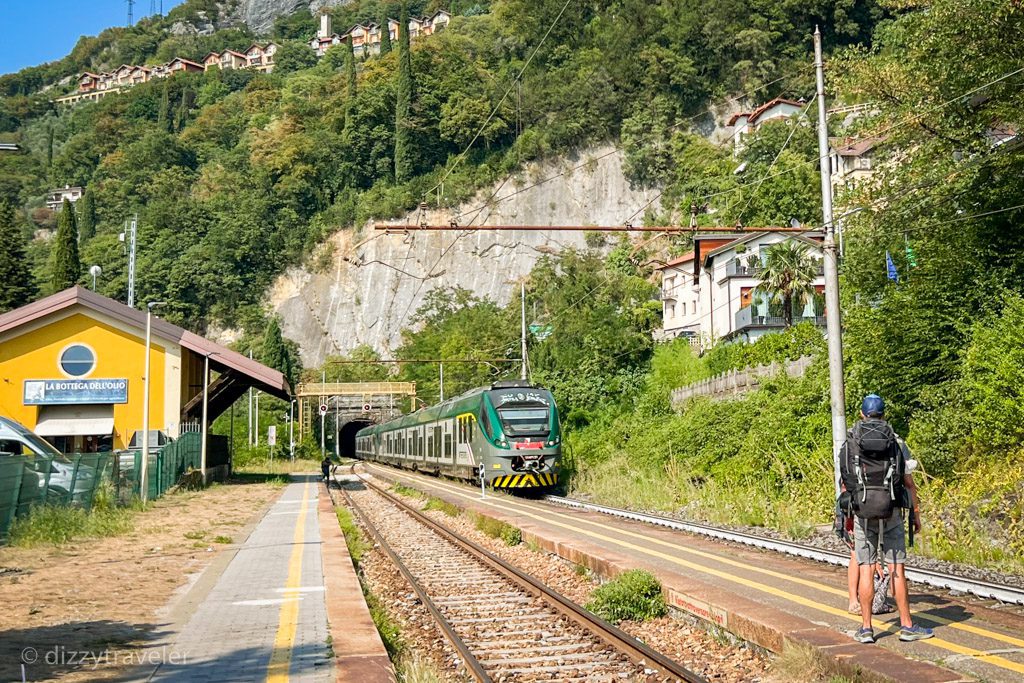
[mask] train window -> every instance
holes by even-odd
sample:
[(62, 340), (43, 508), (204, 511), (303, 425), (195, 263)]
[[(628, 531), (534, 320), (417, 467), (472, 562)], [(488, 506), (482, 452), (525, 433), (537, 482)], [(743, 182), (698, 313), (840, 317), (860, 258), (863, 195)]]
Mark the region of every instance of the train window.
[(480, 415), (480, 424), (484, 437), (490, 439), (494, 438), (494, 431), (489, 419), (486, 408), (482, 408)]
[(439, 458), (441, 454), (442, 440), (441, 431), (442, 433), (441, 426), (435, 426), (433, 432), (434, 430), (434, 457)]
[(444, 439), (444, 456), (451, 459), (453, 450), (453, 436), (450, 434), (445, 434)]
[(547, 436), (550, 429), (549, 411), (547, 407), (510, 407), (498, 409), (499, 414), (504, 431), (511, 436)]

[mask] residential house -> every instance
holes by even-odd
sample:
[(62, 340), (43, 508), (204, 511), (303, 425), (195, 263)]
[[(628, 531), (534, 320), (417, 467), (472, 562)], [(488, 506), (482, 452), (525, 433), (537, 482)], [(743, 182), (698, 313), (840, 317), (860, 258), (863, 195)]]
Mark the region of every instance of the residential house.
[(315, 50), (318, 57), (322, 57), (330, 47), (343, 43), (343, 37), (337, 34), (332, 32), (331, 21), (331, 17), (327, 12), (323, 12), (320, 17), (320, 28), (316, 36), (309, 43), (310, 47)]
[(52, 190), (48, 193), (46, 201), (47, 207), (54, 211), (58, 211), (62, 208), (64, 199), (68, 199), (72, 203), (77, 202), (84, 195), (84, 187), (65, 185), (65, 187)]
[(221, 53), (217, 52), (210, 52), (203, 58), (202, 63), (206, 71), (220, 68), (220, 63)]
[(875, 137), (863, 139), (837, 138), (830, 139), (830, 178), (833, 195), (837, 195), (842, 191), (858, 184), (862, 184), (872, 178), (876, 167), (876, 153), (882, 140)]
[(733, 137), (734, 155), (738, 156), (745, 147), (745, 140), (766, 122), (778, 119), (786, 119), (802, 112), (806, 103), (802, 99), (797, 101), (780, 97), (763, 104), (752, 111), (733, 114), (727, 124), (734, 128)]
[(248, 59), (247, 55), (237, 51), (228, 49), (220, 53), (220, 59), (219, 68), (223, 70), (243, 69), (247, 67), (248, 63)]
[(131, 71), (129, 78), (129, 85), (134, 86), (147, 81), (151, 79), (151, 69), (143, 66), (135, 66)]
[(249, 68), (266, 73), (272, 72), (274, 65), (274, 56), (279, 46), (273, 42), (265, 44), (254, 43), (247, 48), (245, 52), (246, 61), (245, 68)]
[[(781, 305), (760, 289), (762, 267), (769, 248), (781, 242), (795, 240), (806, 245), (819, 259), (822, 253), (820, 233), (810, 232), (799, 235), (751, 231), (736, 237), (726, 234), (698, 234), (694, 241), (694, 250), (671, 261), (660, 268), (662, 275), (663, 327), (658, 336), (662, 338), (688, 337), (696, 344), (706, 345), (720, 339), (742, 339), (751, 341), (767, 333), (783, 328)], [(818, 295), (794, 313), (794, 322), (810, 321), (824, 326), (823, 300), (824, 284), (823, 272), (820, 267), (813, 284)]]
[[(448, 11), (442, 9), (437, 11), (430, 17), (424, 17), (421, 21), (421, 35), (431, 35), (441, 32), (447, 27), (451, 20), (452, 16)], [(410, 31), (410, 36), (414, 35)]]
[(98, 87), (101, 79), (101, 75), (90, 72), (84, 72), (79, 76), (78, 83), (78, 93), (87, 93), (95, 91)]
[(661, 339), (684, 337), (699, 341), (699, 290), (693, 276), (695, 255), (693, 250), (671, 260), (659, 268), (662, 274), (661, 298), (663, 306), (663, 328), (657, 336)]
[[(203, 65), (197, 63), (180, 57), (178, 57), (167, 63), (168, 73), (172, 75), (178, 72), (200, 72), (205, 70)], [(244, 61), (244, 56), (240, 55), (242, 58)]]

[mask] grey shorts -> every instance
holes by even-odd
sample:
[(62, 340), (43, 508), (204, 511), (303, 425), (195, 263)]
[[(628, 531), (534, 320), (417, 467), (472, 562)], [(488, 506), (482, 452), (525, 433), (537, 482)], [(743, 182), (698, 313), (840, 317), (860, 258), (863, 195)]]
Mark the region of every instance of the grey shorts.
[[(884, 521), (884, 530), (882, 536), (883, 556), (886, 564), (904, 564), (906, 559), (906, 540), (904, 530), (904, 522), (901, 512), (898, 508), (889, 519)], [(880, 522), (876, 520), (872, 521), (856, 518), (854, 526), (854, 548), (858, 565), (874, 564), (877, 560)]]

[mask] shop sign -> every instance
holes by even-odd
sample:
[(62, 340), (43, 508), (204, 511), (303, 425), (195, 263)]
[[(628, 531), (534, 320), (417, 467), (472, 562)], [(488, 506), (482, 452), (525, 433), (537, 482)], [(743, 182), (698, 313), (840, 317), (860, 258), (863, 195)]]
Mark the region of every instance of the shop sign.
[(127, 404), (128, 379), (55, 379), (53, 380), (24, 380), (24, 405), (97, 404)]

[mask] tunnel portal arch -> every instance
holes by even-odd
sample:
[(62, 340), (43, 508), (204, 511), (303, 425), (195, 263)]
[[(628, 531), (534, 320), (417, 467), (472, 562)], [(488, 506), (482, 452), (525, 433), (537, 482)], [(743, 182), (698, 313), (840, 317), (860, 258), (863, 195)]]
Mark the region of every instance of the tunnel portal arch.
[(341, 457), (356, 458), (356, 434), (362, 429), (377, 424), (377, 421), (363, 417), (350, 420), (342, 423), (338, 431), (338, 437), (339, 450)]

